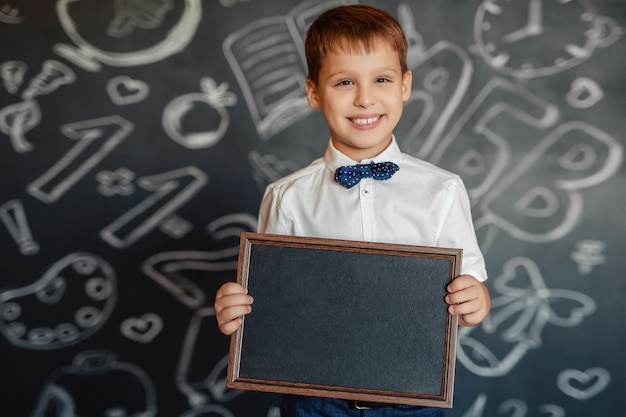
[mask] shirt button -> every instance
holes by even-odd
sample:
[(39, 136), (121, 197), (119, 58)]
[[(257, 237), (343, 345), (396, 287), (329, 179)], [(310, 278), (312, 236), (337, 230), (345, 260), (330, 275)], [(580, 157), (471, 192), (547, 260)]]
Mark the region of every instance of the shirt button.
[(366, 189), (365, 189), (361, 192), (365, 195), (368, 194), (369, 191)]

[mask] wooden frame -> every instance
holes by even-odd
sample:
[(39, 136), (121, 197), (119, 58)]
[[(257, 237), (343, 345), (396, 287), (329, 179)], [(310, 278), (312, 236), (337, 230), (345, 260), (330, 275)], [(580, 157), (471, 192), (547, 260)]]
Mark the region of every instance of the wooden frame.
[(237, 280), (254, 298), (252, 312), (243, 318), (243, 325), (232, 335), (226, 384), (228, 388), (365, 401), (450, 408), (452, 404), (458, 318), (449, 314), (444, 299), (448, 282), (459, 274), (462, 249), (440, 248), (275, 235), (246, 232), (241, 235)]

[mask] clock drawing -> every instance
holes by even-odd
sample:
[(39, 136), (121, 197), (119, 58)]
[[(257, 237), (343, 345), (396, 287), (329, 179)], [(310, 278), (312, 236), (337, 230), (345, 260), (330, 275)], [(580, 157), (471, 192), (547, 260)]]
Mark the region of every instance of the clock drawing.
[(605, 19), (599, 17), (588, 0), (484, 0), (478, 7), (474, 22), (475, 51), (483, 57), (488, 64), (499, 72), (521, 79), (526, 79), (554, 74), (577, 65), (590, 57), (595, 49), (603, 42), (606, 29)]

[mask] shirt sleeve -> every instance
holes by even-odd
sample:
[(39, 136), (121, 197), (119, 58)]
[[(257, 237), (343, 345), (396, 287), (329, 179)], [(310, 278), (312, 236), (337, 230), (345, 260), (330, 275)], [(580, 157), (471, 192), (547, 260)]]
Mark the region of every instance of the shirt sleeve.
[(465, 187), (460, 177), (458, 177), (450, 191), (447, 214), (444, 218), (439, 233), (439, 242), (440, 246), (447, 247), (459, 248), (463, 249), (462, 258), (461, 274), (468, 274), (473, 276), (481, 282), (487, 280), (487, 273), (484, 258), (479, 246), (472, 220), (470, 201)]
[(266, 187), (260, 206), (258, 218), (258, 233), (283, 234), (289, 234), (289, 232), (281, 215), (280, 210), (280, 200), (275, 189), (272, 185)]

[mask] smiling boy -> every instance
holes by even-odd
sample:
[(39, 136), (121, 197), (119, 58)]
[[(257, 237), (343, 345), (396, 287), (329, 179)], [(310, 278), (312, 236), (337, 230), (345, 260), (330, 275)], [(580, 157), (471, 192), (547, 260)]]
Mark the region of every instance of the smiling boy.
[[(309, 72), (306, 89), (309, 105), (321, 111), (330, 132), (330, 139), (325, 154), (306, 167), (269, 185), (264, 194), (259, 213), (259, 232), (303, 236), (404, 244), (463, 248), (461, 274), (447, 286), (448, 294), (441, 304), (452, 314), (459, 315), (459, 324), (469, 326), (479, 324), (489, 313), (490, 297), (483, 282), (487, 277), (485, 265), (473, 228), (469, 199), (460, 177), (400, 151), (393, 132), (403, 112), (403, 103), (410, 98), (412, 75), (406, 65), (407, 43), (399, 23), (385, 11), (368, 6), (354, 5), (331, 9), (316, 19), (308, 30), (305, 47)], [(386, 404), (363, 404), (336, 399), (283, 395), (281, 402), (281, 417), (304, 416), (361, 416), (363, 412), (370, 417), (443, 416), (442, 409)], [(226, 283), (216, 292), (215, 307), (217, 323), (223, 334), (232, 334), (242, 323), (241, 316), (250, 313), (253, 300), (245, 288), (235, 283)]]
[(410, 98), (412, 73), (402, 69), (398, 57), (398, 53), (384, 40), (372, 39), (367, 50), (363, 50), (363, 46), (344, 43), (336, 46), (337, 51), (329, 51), (324, 58), (317, 79), (307, 78), (307, 98), (311, 107), (320, 109), (330, 131), (331, 140), (336, 150), (356, 161), (360, 161), (377, 156), (391, 144), (393, 130), (399, 121), (403, 110), (403, 102)]

